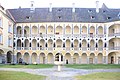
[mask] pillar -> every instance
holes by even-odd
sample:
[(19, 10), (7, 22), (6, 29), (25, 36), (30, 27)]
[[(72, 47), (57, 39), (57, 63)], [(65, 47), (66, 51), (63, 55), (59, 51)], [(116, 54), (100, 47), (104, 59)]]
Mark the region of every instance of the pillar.
[(98, 61), (97, 56), (95, 56), (95, 61), (94, 61), (96, 65), (97, 63), (97, 59)]
[(89, 64), (89, 56), (87, 56), (87, 64)]
[(81, 56), (79, 56), (79, 64), (81, 64)]
[(73, 56), (71, 56), (71, 64), (73, 64)]
[(45, 56), (45, 64), (47, 64), (47, 56)]
[(37, 64), (40, 64), (40, 59), (38, 55), (37, 58)]

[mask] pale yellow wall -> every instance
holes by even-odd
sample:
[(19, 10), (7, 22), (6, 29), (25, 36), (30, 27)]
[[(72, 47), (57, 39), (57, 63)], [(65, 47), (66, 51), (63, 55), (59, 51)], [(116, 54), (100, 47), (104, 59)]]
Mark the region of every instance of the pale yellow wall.
[[(1, 12), (1, 9), (0, 11), (0, 16), (2, 19), (2, 29), (0, 29), (2, 31), (3, 35), (3, 45), (0, 45), (0, 48), (3, 49), (4, 53), (7, 53), (7, 51), (10, 51), (8, 50), (13, 51), (13, 44), (12, 46), (13, 42), (13, 28), (14, 22), (8, 18), (5, 14)], [(12, 41), (11, 42), (11, 47), (8, 47), (8, 36), (11, 37)], [(8, 33), (8, 29), (9, 23), (12, 27), (12, 29), (11, 33)]]

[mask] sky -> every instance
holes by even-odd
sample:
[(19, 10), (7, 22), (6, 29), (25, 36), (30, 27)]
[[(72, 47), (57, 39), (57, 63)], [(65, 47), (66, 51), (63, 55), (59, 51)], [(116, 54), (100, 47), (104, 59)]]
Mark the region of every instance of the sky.
[[(72, 7), (72, 3), (75, 3), (75, 7), (84, 8), (95, 8), (96, 6), (95, 2), (97, 1), (95, 0), (0, 0), (0, 4), (6, 9), (19, 8), (21, 5), (21, 8), (30, 8), (31, 1), (34, 1), (34, 5), (36, 8), (40, 7), (38, 8), (42, 7), (46, 7), (44, 8), (49, 7), (49, 4), (52, 3), (52, 7)], [(104, 2), (108, 8), (120, 8), (120, 0), (98, 0), (99, 2), (99, 7), (101, 7)]]

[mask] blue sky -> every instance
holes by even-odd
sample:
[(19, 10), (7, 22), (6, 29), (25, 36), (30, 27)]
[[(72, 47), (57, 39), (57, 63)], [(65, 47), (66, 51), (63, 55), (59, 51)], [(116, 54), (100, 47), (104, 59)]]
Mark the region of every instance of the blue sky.
[[(7, 9), (10, 8), (8, 9), (13, 8), (18, 8), (20, 6), (23, 8), (29, 8), (30, 6), (30, 1), (34, 1), (35, 2), (34, 6), (35, 4), (35, 7), (49, 7), (49, 3), (52, 3), (52, 6), (55, 7), (72, 7), (72, 3), (75, 3), (75, 7), (79, 7), (84, 8), (82, 7), (87, 8), (95, 8), (96, 7), (95, 2), (97, 0), (0, 0), (0, 4)], [(99, 2), (99, 6), (100, 8), (102, 4), (104, 3), (108, 6), (106, 7), (113, 8), (120, 8), (120, 0), (98, 0)]]

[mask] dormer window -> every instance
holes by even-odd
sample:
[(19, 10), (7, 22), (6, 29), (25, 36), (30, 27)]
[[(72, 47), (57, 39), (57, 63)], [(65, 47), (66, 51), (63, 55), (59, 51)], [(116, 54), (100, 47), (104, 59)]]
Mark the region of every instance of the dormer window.
[(88, 12), (91, 13), (92, 13), (92, 10), (89, 9)]
[(95, 19), (95, 16), (91, 16), (91, 19)]
[(58, 16), (58, 19), (61, 19), (61, 16)]
[(30, 16), (26, 16), (26, 19), (29, 20), (30, 18)]
[(118, 15), (118, 16), (120, 20), (120, 11)]
[(59, 13), (61, 10), (62, 9), (58, 9)]
[(107, 11), (103, 10), (103, 14), (104, 13)]
[(112, 18), (111, 17), (107, 17), (108, 20)]

